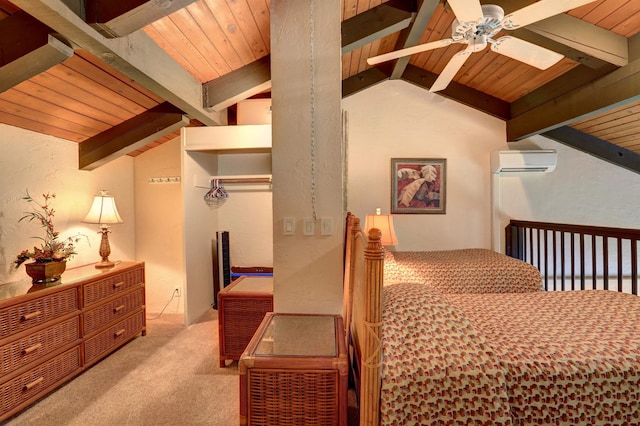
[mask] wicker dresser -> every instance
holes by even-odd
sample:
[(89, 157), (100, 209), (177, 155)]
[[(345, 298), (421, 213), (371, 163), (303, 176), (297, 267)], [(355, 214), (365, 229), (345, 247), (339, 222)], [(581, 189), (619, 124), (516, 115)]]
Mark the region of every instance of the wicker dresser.
[(34, 285), (28, 280), (0, 285), (0, 353), (2, 357), (0, 376), (0, 422), (11, 416), (62, 384), (140, 333), (145, 334), (144, 262), (122, 262), (108, 270), (98, 270), (92, 265), (69, 269), (63, 274), (61, 283), (52, 286)]
[(277, 314), (268, 313), (239, 361), (240, 383), (240, 425), (274, 425), (283, 426), (308, 424), (346, 426), (347, 420), (347, 398), (348, 366), (342, 318), (334, 315)]
[(220, 367), (225, 367), (227, 360), (239, 360), (247, 345), (255, 333), (267, 312), (273, 311), (273, 278), (266, 276), (242, 276), (234, 281), (218, 293), (219, 337), (219, 355)]

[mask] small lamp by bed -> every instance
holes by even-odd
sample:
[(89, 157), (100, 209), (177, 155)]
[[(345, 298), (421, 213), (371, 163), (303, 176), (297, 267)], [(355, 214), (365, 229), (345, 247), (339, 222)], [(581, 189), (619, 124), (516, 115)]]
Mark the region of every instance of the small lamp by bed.
[(365, 224), (365, 232), (367, 235), (371, 228), (376, 228), (380, 230), (382, 234), (381, 244), (384, 246), (389, 246), (396, 245), (398, 242), (395, 232), (393, 221), (393, 216), (389, 214), (380, 214), (380, 208), (376, 208), (376, 215), (366, 215)]

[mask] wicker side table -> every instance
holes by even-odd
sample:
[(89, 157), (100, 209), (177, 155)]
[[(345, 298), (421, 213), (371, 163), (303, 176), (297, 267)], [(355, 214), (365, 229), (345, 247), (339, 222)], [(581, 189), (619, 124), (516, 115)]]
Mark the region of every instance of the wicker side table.
[(246, 347), (264, 318), (265, 313), (273, 311), (273, 277), (253, 276), (242, 276), (218, 293), (219, 337), (219, 360), (221, 369), (226, 366), (226, 360), (239, 360)]
[(276, 425), (283, 426), (308, 424), (346, 426), (347, 409), (348, 361), (345, 346), (342, 317), (335, 315), (317, 315), (268, 313), (239, 361), (240, 383), (240, 425)]

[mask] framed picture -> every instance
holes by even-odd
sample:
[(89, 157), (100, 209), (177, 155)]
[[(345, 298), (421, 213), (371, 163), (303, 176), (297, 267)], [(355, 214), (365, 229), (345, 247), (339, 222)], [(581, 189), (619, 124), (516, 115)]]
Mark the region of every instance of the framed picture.
[(392, 158), (391, 163), (391, 186), (392, 190), (391, 209), (391, 214), (444, 214), (446, 210), (446, 159)]

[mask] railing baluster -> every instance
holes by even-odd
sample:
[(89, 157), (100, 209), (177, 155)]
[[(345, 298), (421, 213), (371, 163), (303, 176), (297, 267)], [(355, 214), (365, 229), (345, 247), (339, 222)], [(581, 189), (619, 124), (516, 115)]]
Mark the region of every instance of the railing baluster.
[(554, 286), (554, 290), (557, 290), (557, 235), (556, 231), (552, 231), (553, 233), (553, 271), (554, 279), (553, 277)]
[(604, 289), (607, 290), (609, 289), (609, 284), (608, 261), (608, 238), (607, 236), (603, 236), (603, 247), (602, 251), (603, 259), (603, 273), (604, 285)]
[[(609, 239), (616, 238), (617, 266), (614, 270), (617, 278), (617, 287), (610, 290), (629, 292), (628, 281), (632, 293), (638, 296), (638, 270), (640, 243), (640, 230), (631, 229), (587, 226), (511, 220), (509, 226), (511, 246), (518, 245), (509, 249), (510, 254), (538, 267), (544, 277), (544, 285), (547, 290), (573, 290), (577, 289), (576, 274), (580, 273), (580, 289), (587, 289), (587, 273), (591, 273), (591, 289), (599, 289), (598, 278), (602, 275), (603, 283), (602, 288), (608, 291), (610, 278), (609, 267)], [(592, 262), (591, 269), (586, 266), (587, 260)], [(549, 273), (553, 273), (553, 280), (549, 280)], [(630, 249), (625, 249), (628, 240)], [(568, 284), (568, 278), (571, 282), (571, 289)], [(571, 239), (567, 245), (566, 238)], [(628, 253), (632, 258), (627, 259)], [(548, 241), (551, 234), (552, 241)], [(554, 265), (549, 265), (550, 260)], [(587, 250), (591, 251), (590, 256)]]
[(617, 272), (618, 270), (618, 291), (621, 292), (623, 291), (623, 270), (622, 259), (623, 255), (622, 248), (622, 242), (621, 238), (617, 238), (617, 255), (618, 267)]
[(592, 288), (595, 289), (597, 288), (597, 271), (596, 250), (596, 236), (592, 234), (591, 238), (592, 244), (591, 250), (592, 256)]
[(566, 290), (565, 285), (565, 233), (561, 231), (561, 258), (560, 262), (561, 268), (561, 290), (564, 291)]
[(638, 239), (634, 239), (630, 241), (631, 247), (631, 288), (632, 294), (638, 295), (638, 251), (637, 253)]
[(584, 264), (585, 260), (584, 249), (584, 234), (580, 232), (579, 237), (579, 243), (580, 265), (580, 282), (581, 290), (585, 290), (585, 268)]

